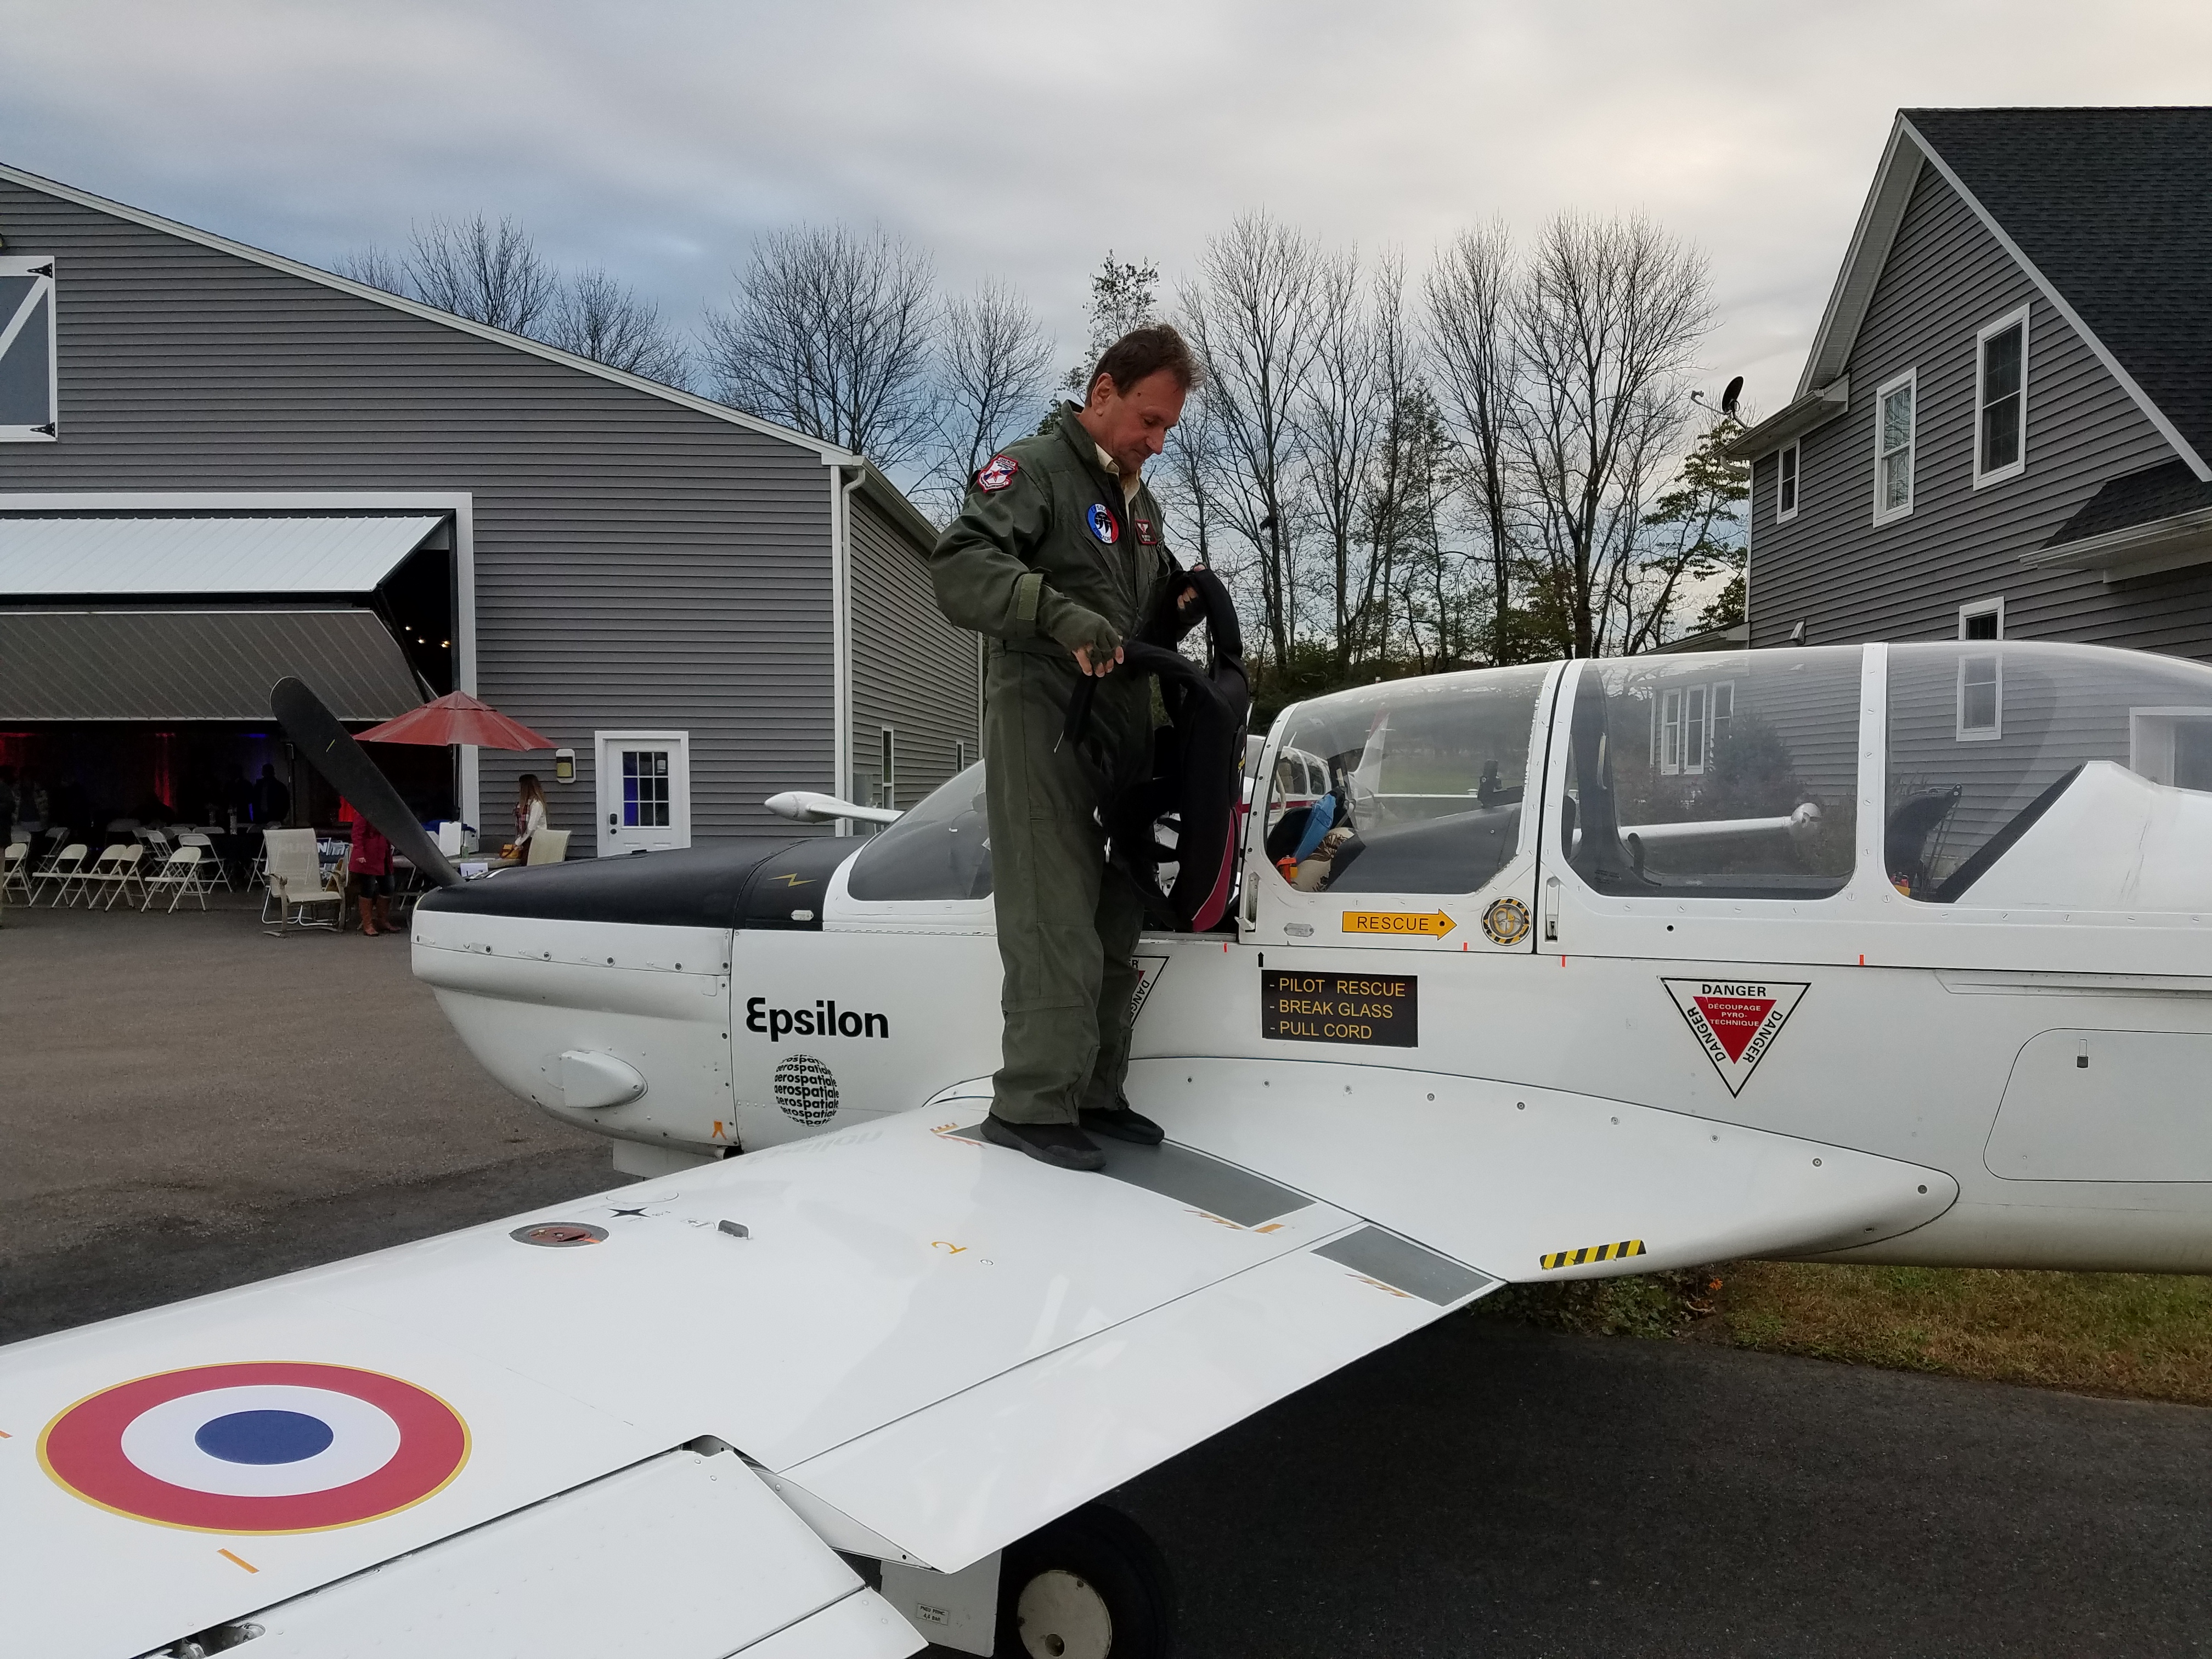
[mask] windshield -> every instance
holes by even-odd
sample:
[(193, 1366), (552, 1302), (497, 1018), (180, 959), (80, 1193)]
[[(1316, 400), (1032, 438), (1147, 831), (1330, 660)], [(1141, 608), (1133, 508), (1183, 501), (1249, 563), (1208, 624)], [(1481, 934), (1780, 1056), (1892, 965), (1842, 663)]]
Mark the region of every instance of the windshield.
[(1586, 665), (1575, 698), (1566, 797), (1561, 812), (1562, 849), (1575, 869), (1595, 890), (1607, 894), (1803, 899), (1828, 896), (1847, 885), (1854, 863), (1861, 650), (1856, 647), (1638, 656)]
[(2212, 793), (2212, 668), (2144, 653), (2065, 645), (1960, 641), (1891, 647), (1888, 670), (1887, 873), (1898, 891), (1939, 904), (1957, 902), (2096, 763), (2109, 763), (2158, 785)]
[(1517, 845), (1535, 707), (1549, 665), (1534, 665), (1389, 682), (1317, 700), (1294, 711), (1270, 780), (1266, 850), (1285, 880), (1305, 891), (1468, 893), (1485, 886), (1511, 857)]
[(985, 802), (983, 765), (979, 762), (958, 774), (872, 839), (856, 858), (847, 885), (850, 897), (865, 902), (974, 900), (992, 894), (992, 868)]

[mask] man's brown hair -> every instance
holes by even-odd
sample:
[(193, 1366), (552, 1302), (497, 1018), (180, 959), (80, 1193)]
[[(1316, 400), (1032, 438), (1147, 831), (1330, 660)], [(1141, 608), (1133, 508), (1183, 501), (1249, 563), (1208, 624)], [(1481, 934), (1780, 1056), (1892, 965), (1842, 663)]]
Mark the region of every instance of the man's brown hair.
[(1101, 376), (1109, 377), (1117, 391), (1125, 395), (1139, 382), (1162, 369), (1170, 373), (1187, 392), (1200, 382), (1200, 370), (1181, 333), (1169, 323), (1148, 324), (1127, 332), (1104, 352), (1086, 384), (1086, 400)]

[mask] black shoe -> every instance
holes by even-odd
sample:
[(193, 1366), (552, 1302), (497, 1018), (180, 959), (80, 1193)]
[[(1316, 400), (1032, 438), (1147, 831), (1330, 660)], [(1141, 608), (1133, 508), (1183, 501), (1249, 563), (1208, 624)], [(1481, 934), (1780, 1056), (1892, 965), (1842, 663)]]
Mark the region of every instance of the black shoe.
[(1085, 1131), (1143, 1146), (1158, 1146), (1164, 1139), (1164, 1131), (1157, 1123), (1123, 1104), (1109, 1109), (1084, 1108), (1079, 1114), (1081, 1126)]
[(1015, 1150), (1052, 1166), (1073, 1171), (1099, 1171), (1105, 1166), (1105, 1155), (1075, 1125), (1014, 1123), (988, 1115), (981, 1126), (983, 1138), (994, 1144)]

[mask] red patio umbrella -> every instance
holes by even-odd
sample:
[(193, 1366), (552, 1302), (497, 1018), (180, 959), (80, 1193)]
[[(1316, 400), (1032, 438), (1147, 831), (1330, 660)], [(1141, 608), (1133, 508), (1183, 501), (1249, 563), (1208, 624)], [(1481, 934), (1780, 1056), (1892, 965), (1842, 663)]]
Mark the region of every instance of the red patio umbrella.
[(550, 750), (556, 746), (549, 739), (466, 694), (457, 690), (358, 735), (356, 740), (434, 746), (467, 744), (509, 750)]

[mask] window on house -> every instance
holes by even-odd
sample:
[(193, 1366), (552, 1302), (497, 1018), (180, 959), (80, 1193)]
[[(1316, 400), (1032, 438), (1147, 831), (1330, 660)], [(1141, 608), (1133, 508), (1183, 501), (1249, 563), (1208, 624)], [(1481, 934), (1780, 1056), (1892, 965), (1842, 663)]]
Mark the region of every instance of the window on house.
[(1961, 640), (1996, 640), (2004, 637), (2003, 617), (2004, 604), (2002, 595), (1972, 602), (1960, 607), (1957, 637)]
[(1705, 685), (1667, 688), (1658, 692), (1652, 703), (1651, 765), (1662, 775), (1702, 775), (1733, 733), (1735, 711), (1735, 681), (1724, 680)]
[(1678, 689), (1668, 689), (1662, 692), (1656, 703), (1655, 721), (1655, 760), (1662, 775), (1678, 775), (1681, 769), (1681, 691)]
[(1701, 775), (1705, 769), (1706, 749), (1707, 687), (1693, 686), (1686, 690), (1684, 699), (1683, 743), (1683, 773)]
[(2027, 313), (2024, 307), (1979, 330), (1978, 337), (1977, 400), (1978, 422), (1974, 483), (1978, 487), (2018, 475), (2024, 468), (2025, 428), (2025, 368)]
[(1911, 514), (1913, 503), (1914, 477), (1916, 371), (1911, 371), (1883, 385), (1877, 392), (1877, 452), (1874, 522), (1878, 525)]
[(1734, 681), (1721, 681), (1711, 687), (1711, 704), (1709, 740), (1711, 749), (1717, 752), (1724, 749), (1732, 730), (1734, 706)]
[(963, 740), (956, 740), (954, 746), (954, 762), (953, 769), (956, 775), (965, 770), (968, 763), (968, 746)]
[(51, 256), (0, 257), (0, 441), (53, 441), (58, 433), (58, 381), (55, 346), (54, 261)]
[(1995, 653), (1963, 654), (1959, 658), (1957, 674), (1957, 708), (1955, 736), (1958, 741), (1998, 740), (2002, 736), (2002, 658)]
[(880, 728), (879, 775), (877, 799), (874, 805), (895, 811), (896, 780), (896, 740), (894, 728)]
[(1800, 445), (1794, 442), (1779, 451), (1778, 474), (1777, 521), (1787, 521), (1796, 517), (1798, 510), (1801, 455)]

